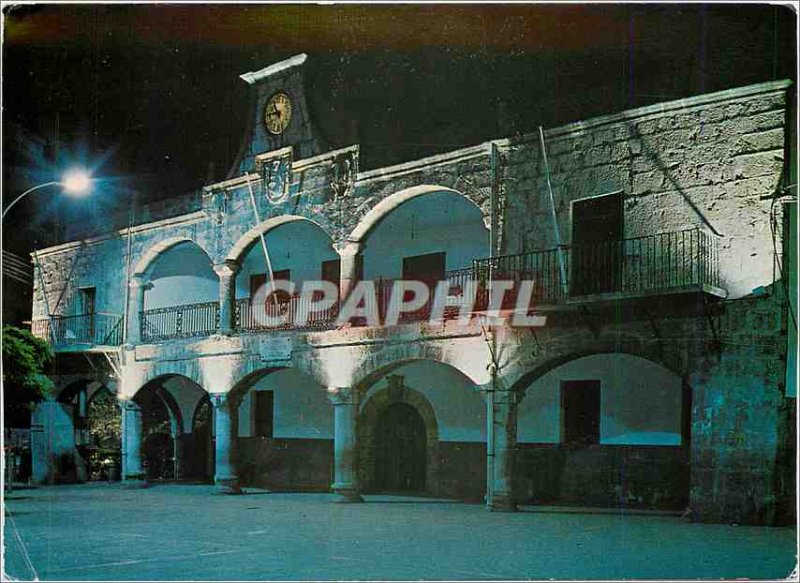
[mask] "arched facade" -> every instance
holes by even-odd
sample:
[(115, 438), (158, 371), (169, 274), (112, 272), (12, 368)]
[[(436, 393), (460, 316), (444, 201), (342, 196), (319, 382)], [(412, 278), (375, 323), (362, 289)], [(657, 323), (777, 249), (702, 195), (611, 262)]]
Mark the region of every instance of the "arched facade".
[(404, 203), (428, 194), (439, 193), (447, 193), (462, 197), (471, 203), (484, 215), (480, 205), (469, 197), (454, 189), (438, 185), (419, 185), (395, 192), (379, 201), (360, 219), (357, 225), (347, 237), (347, 241), (358, 244), (364, 242), (368, 236), (369, 232), (391, 213)]

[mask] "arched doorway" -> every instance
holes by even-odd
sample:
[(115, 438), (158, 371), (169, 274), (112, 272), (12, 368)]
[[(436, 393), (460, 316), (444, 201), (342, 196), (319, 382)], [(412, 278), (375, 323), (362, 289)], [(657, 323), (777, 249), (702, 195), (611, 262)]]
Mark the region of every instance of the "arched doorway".
[(178, 478), (178, 468), (177, 441), (180, 425), (178, 408), (171, 396), (160, 386), (154, 386), (150, 390), (140, 391), (135, 398), (142, 411), (142, 458), (147, 480), (172, 480)]
[[(208, 395), (200, 385), (182, 374), (165, 374), (149, 381), (134, 395), (133, 400), (141, 409), (141, 453), (144, 472), (148, 480), (166, 480), (197, 479), (192, 460), (197, 457), (195, 451), (195, 442), (202, 445), (203, 439), (196, 439), (191, 432), (192, 426), (191, 421), (198, 416), (199, 404), (207, 399)], [(205, 416), (211, 417), (209, 410)]]
[(389, 405), (381, 414), (377, 422), (375, 438), (375, 489), (379, 491), (394, 492), (424, 492), (426, 484), (427, 460), (427, 440), (425, 424), (422, 417), (414, 407), (406, 403), (398, 402)]

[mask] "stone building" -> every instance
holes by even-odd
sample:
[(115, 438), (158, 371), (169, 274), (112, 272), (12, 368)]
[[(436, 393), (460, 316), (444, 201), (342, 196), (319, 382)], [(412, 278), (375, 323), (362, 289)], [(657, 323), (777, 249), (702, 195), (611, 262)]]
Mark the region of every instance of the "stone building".
[[(122, 416), (122, 478), (133, 483), (163, 479), (212, 480), (225, 492), (249, 485), (277, 490), (330, 491), (351, 502), (370, 492), (403, 492), (485, 502), (492, 510), (547, 503), (686, 509), (702, 520), (772, 524), (788, 520), (794, 508), (794, 394), (785, 381), (792, 314), (788, 306), (789, 230), (790, 82), (770, 82), (635, 109), (374, 170), (359, 170), (359, 146), (326, 151), (303, 93), (304, 54), (241, 77), (253, 90), (252, 116), (239, 155), (226, 179), (194, 194), (137, 209), (134, 226), (35, 252), (34, 329), (58, 348), (58, 400), (82, 432), (96, 394), (116, 395)], [(254, 318), (254, 296), (271, 270), (274, 281), (334, 281), (344, 299), (358, 281), (377, 281), (379, 291), (398, 278), (450, 282), (449, 293), (484, 276), (535, 281), (536, 311), (544, 325), (518, 328), (501, 319), (477, 315), (468, 323), (408, 316), (395, 326), (336, 325), (334, 308), (316, 313), (306, 325), (264, 326)], [(301, 297), (286, 293), (279, 305), (295, 311)]]

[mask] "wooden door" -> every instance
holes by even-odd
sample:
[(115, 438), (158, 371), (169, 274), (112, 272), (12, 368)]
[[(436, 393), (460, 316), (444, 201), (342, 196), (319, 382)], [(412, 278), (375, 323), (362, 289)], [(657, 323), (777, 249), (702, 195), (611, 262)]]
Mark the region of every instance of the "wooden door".
[(427, 463), (427, 439), (424, 421), (415, 408), (405, 403), (393, 403), (379, 417), (376, 428), (375, 459), (375, 485), (377, 490), (391, 492), (424, 492)]

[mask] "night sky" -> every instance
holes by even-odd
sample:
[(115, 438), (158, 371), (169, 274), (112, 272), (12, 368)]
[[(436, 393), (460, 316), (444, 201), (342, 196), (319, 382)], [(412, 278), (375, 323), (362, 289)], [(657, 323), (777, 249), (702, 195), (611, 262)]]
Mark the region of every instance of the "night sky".
[(361, 143), (361, 169), (374, 168), (464, 146), (651, 103), (780, 78), (795, 78), (795, 15), (788, 8), (762, 5), (672, 5), (438, 5), (327, 6), (49, 5), (6, 7), (4, 14), (3, 90), (4, 202), (30, 186), (57, 177), (58, 169), (77, 162), (89, 165), (103, 179), (91, 199), (79, 201), (43, 191), (10, 213), (2, 245), (21, 253), (53, 243), (59, 235), (58, 222), (81, 222), (92, 233), (106, 228), (109, 209), (127, 207), (135, 193), (140, 202), (174, 196), (224, 178), (240, 143), (247, 115), (247, 86), (238, 76), (301, 52), (308, 53), (307, 80), (312, 115), (330, 148)]

